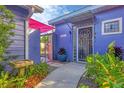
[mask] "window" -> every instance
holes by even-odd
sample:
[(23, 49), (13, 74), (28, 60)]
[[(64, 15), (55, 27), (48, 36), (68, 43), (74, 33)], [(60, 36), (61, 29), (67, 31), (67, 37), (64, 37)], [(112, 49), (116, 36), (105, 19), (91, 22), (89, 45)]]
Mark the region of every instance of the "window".
[(102, 35), (116, 34), (122, 33), (122, 18), (115, 18), (117, 19), (107, 20), (102, 22)]

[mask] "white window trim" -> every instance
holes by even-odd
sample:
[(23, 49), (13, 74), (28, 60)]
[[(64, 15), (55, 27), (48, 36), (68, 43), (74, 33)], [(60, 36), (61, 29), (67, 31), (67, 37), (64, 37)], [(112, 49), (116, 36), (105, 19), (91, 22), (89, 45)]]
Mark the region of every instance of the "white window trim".
[[(108, 35), (117, 34), (121, 34), (122, 32), (122, 17), (118, 18), (109, 20), (102, 21), (102, 35)], [(104, 30), (104, 24), (107, 22), (112, 22), (113, 21), (119, 21), (119, 32), (111, 32), (105, 33)]]

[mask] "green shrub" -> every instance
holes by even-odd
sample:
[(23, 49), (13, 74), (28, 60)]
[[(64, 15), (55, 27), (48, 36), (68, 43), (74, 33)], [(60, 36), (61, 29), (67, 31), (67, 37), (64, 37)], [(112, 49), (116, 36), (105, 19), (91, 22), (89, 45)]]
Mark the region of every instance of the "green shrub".
[(108, 46), (108, 51), (106, 51), (110, 54), (114, 55), (115, 53), (115, 48), (114, 50), (115, 45), (115, 41), (111, 42)]
[(82, 84), (78, 87), (81, 88), (89, 88), (89, 86)]
[(12, 88), (16, 87), (20, 88), (23, 87), (24, 83), (26, 79), (24, 75), (24, 77), (16, 77), (18, 76), (14, 77), (13, 77), (7, 72), (2, 71), (0, 75), (0, 88)]
[(12, 40), (10, 40), (10, 37), (14, 35), (14, 33), (10, 30), (13, 30), (15, 27), (14, 17), (15, 15), (9, 10), (4, 6), (0, 5), (0, 13), (1, 11), (0, 18), (0, 61), (3, 61), (4, 60), (4, 56), (6, 52), (6, 50), (12, 42)]
[(88, 58), (86, 59), (88, 63), (86, 67), (86, 76), (90, 77), (91, 78), (95, 79), (96, 83), (100, 84), (99, 85), (99, 87), (109, 87), (113, 88), (122, 87), (123, 89), (124, 85), (124, 61), (121, 61), (113, 55), (111, 55), (107, 53), (103, 55), (101, 55), (97, 54), (86, 57)]
[(0, 77), (0, 88), (5, 88), (10, 84), (9, 77), (9, 73), (7, 71), (6, 73), (2, 71)]
[(3, 70), (4, 72), (4, 67), (0, 64), (0, 74)]
[(103, 87), (118, 88), (123, 88), (124, 86), (124, 61), (120, 60), (120, 58), (116, 56), (115, 57), (115, 52), (114, 48), (115, 46), (115, 42), (113, 42), (109, 44), (107, 53), (103, 55), (96, 54), (88, 56), (86, 59), (87, 63), (86, 68), (86, 76), (95, 80), (96, 83), (98, 83), (99, 87)]
[(11, 87), (16, 88), (23, 88), (24, 86), (24, 84), (27, 78), (25, 76), (21, 77), (15, 76), (17, 77), (13, 77), (10, 79), (11, 83), (8, 87), (11, 88)]
[(39, 74), (44, 77), (45, 76), (48, 74), (48, 65), (45, 63), (41, 63), (39, 64), (35, 64), (28, 69), (26, 73), (28, 77), (29, 76), (30, 76), (34, 74)]
[(45, 77), (48, 73), (48, 65), (45, 63), (41, 63), (39, 64), (35, 64), (29, 68), (26, 72), (26, 73), (23, 77), (15, 76), (12, 75), (8, 72), (6, 72), (2, 71), (0, 75), (0, 88), (19, 88), (24, 87), (24, 84), (28, 77), (32, 75), (38, 74), (42, 76), (43, 77)]
[(117, 46), (114, 41), (110, 43), (108, 47), (108, 51), (107, 52), (112, 55), (114, 55), (114, 56), (119, 58), (121, 61), (123, 57), (123, 51), (122, 47)]

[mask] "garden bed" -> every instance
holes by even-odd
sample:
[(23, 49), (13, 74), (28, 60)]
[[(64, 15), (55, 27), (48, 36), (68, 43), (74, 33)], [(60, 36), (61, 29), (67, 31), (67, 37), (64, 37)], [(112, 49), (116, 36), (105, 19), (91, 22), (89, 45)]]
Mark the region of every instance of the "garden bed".
[(87, 88), (98, 88), (98, 85), (94, 82), (95, 81), (91, 79), (84, 76), (82, 76), (79, 81), (77, 87), (78, 88), (82, 88), (80, 87)]
[(1, 80), (0, 85), (0, 87), (3, 88), (32, 88), (34, 87), (40, 82), (48, 75), (48, 71), (49, 67), (46, 63), (41, 63), (39, 64), (35, 64), (28, 68), (23, 76), (19, 76), (18, 74), (13, 74), (13, 72), (9, 73), (11, 72), (7, 72), (3, 70), (2, 72), (1, 70), (0, 77), (0, 82)]
[(24, 87), (27, 88), (31, 88), (35, 87), (38, 83), (44, 79), (45, 77), (42, 76), (38, 74), (37, 74), (30, 76), (25, 82)]
[[(37, 74), (30, 76), (26, 81), (24, 85), (25, 88), (33, 88), (34, 87), (43, 80), (46, 76), (44, 76), (44, 77), (38, 74)], [(48, 75), (50, 73), (56, 69), (58, 68), (56, 67), (55, 67), (48, 65)]]
[[(120, 48), (116, 47), (115, 47), (114, 43), (112, 43), (108, 46), (108, 51), (104, 54), (102, 55), (98, 54), (99, 53), (93, 55), (89, 55), (86, 59), (87, 63), (86, 68), (85, 77), (82, 77), (80, 81), (79, 82), (78, 87), (83, 88), (95, 87), (102, 88), (124, 88), (124, 60), (122, 60), (122, 50)], [(88, 79), (91, 78), (95, 80)], [(98, 85), (98, 86), (96, 85), (97, 83)], [(89, 78), (86, 78), (87, 77)]]

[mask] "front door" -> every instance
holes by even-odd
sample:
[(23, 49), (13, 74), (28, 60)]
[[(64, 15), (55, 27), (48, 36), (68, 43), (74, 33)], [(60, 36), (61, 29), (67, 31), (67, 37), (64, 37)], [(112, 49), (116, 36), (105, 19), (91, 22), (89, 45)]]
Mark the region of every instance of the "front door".
[(92, 53), (92, 27), (88, 27), (86, 28), (82, 28), (78, 29), (78, 61), (82, 61), (85, 60), (85, 59), (88, 55)]

